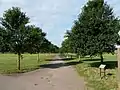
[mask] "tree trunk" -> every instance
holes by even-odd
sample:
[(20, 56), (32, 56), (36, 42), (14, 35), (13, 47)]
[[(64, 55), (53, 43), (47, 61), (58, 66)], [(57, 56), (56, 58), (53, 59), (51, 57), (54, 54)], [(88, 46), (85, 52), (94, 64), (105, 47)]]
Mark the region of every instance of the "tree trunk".
[(21, 61), (20, 63), (21, 58), (21, 54), (19, 52), (18, 55), (18, 70), (20, 70), (20, 65)]
[(103, 61), (103, 57), (102, 53), (100, 53), (101, 63), (102, 65)]
[(38, 55), (38, 64), (40, 61), (39, 56), (39, 52)]
[(81, 61), (81, 56), (79, 54), (79, 61)]
[(72, 60), (72, 56), (71, 54), (71, 58)]
[(67, 54), (66, 57), (69, 58), (68, 55), (68, 53), (65, 54)]
[(91, 61), (92, 60), (92, 56), (90, 56)]

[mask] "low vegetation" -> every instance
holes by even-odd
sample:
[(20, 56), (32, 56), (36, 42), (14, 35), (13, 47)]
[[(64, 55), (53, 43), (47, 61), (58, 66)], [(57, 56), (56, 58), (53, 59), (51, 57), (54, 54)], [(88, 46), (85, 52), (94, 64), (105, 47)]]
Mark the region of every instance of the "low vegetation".
[(101, 79), (100, 74), (99, 66), (100, 64), (100, 59), (97, 57), (96, 57), (91, 60), (92, 59), (87, 57), (85, 58), (81, 58), (81, 62), (79, 62), (79, 59), (69, 60), (65, 61), (68, 63), (68, 62), (73, 63), (73, 66), (75, 61), (75, 63), (77, 62), (79, 63), (75, 64), (75, 67), (78, 73), (85, 78), (86, 85), (88, 90), (117, 90), (117, 79), (116, 74), (117, 76), (116, 72), (117, 74), (117, 65), (116, 56), (114, 55), (109, 54), (105, 54), (104, 57), (105, 61), (104, 59), (104, 64), (106, 64), (107, 68), (106, 66), (107, 70), (106, 68), (106, 74), (105, 79), (103, 76)]
[(15, 54), (0, 54), (0, 73), (4, 74), (8, 74), (19, 73), (17, 72), (22, 73), (30, 71), (37, 69), (39, 69), (41, 64), (45, 64), (49, 62), (45, 59), (50, 59), (54, 57), (56, 55), (54, 54), (41, 54), (39, 55), (40, 59), (40, 61), (38, 64), (37, 58), (37, 54), (23, 54), (23, 59), (21, 61), (21, 70), (18, 70), (17, 67), (17, 55)]

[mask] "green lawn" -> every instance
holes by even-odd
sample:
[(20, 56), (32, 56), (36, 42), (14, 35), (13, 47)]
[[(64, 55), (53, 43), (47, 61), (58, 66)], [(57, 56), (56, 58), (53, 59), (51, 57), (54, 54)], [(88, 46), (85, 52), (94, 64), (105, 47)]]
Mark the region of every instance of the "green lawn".
[[(86, 86), (89, 88), (86, 90), (117, 90), (117, 75), (116, 77), (117, 73), (117, 64), (116, 55), (106, 54), (104, 56), (104, 64), (108, 65), (107, 66), (106, 73), (106, 77), (101, 79), (100, 77), (99, 68), (98, 68), (100, 64), (100, 62), (99, 57), (96, 57), (91, 60), (90, 58), (82, 58), (81, 62), (82, 61), (83, 62), (75, 64), (75, 67), (78, 73), (85, 78)], [(73, 60), (68, 61), (70, 60), (65, 61), (68, 63), (72, 63), (73, 61), (73, 63), (80, 60), (76, 59), (75, 59)]]
[(43, 64), (47, 63), (49, 62), (45, 59), (50, 59), (54, 57), (56, 55), (54, 54), (40, 54), (40, 61), (38, 64), (37, 59), (37, 54), (23, 54), (23, 60), (21, 60), (21, 70), (19, 71), (17, 68), (17, 60), (18, 58), (16, 54), (0, 54), (0, 73), (5, 74), (17, 73), (18, 72), (26, 72), (34, 70), (40, 68), (40, 65)]

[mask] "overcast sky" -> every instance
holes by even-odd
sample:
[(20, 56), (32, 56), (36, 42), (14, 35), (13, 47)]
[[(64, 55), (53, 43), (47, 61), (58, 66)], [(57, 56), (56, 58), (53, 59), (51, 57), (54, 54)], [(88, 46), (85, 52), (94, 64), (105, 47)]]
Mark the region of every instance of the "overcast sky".
[[(12, 6), (19, 7), (23, 10), (22, 11), (26, 12), (26, 13), (30, 18), (31, 24), (38, 26), (43, 29), (43, 31), (47, 33), (47, 37), (52, 43), (58, 45), (59, 47), (63, 39), (64, 34), (66, 31), (66, 30), (70, 29), (73, 24), (74, 20), (77, 19), (77, 15), (81, 12), (81, 9), (83, 6), (88, 0), (0, 0), (0, 16), (2, 16), (3, 12), (8, 9), (12, 7)], [(114, 12), (116, 16), (120, 16), (120, 0), (104, 0), (106, 1), (114, 8)]]

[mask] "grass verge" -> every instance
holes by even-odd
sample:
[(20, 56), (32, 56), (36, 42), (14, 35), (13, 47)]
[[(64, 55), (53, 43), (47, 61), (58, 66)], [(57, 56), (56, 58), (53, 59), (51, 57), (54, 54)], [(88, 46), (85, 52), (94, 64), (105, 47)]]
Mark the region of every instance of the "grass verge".
[(23, 54), (23, 59), (21, 61), (21, 70), (18, 70), (17, 67), (17, 55), (15, 54), (0, 54), (0, 73), (3, 74), (9, 74), (18, 73), (22, 73), (32, 71), (36, 69), (39, 69), (40, 67), (40, 65), (48, 63), (50, 61), (45, 60), (47, 59), (51, 59), (56, 55), (54, 54), (40, 54), (40, 61), (38, 64), (37, 58), (37, 54)]
[[(86, 86), (87, 86), (87, 90), (117, 90), (117, 75), (116, 77), (117, 73), (117, 64), (116, 57), (115, 55), (105, 54), (104, 57), (105, 61), (104, 59), (104, 64), (108, 65), (107, 66), (106, 73), (106, 77), (101, 79), (100, 75), (100, 71), (98, 67), (99, 67), (100, 63), (100, 61), (98, 57), (92, 59), (92, 60), (89, 58), (82, 58), (81, 62), (83, 63), (79, 63), (75, 65), (74, 65), (78, 73), (85, 78)], [(70, 62), (72, 63), (73, 61), (73, 63), (80, 60), (76, 59), (74, 60), (66, 61), (67, 63)]]

